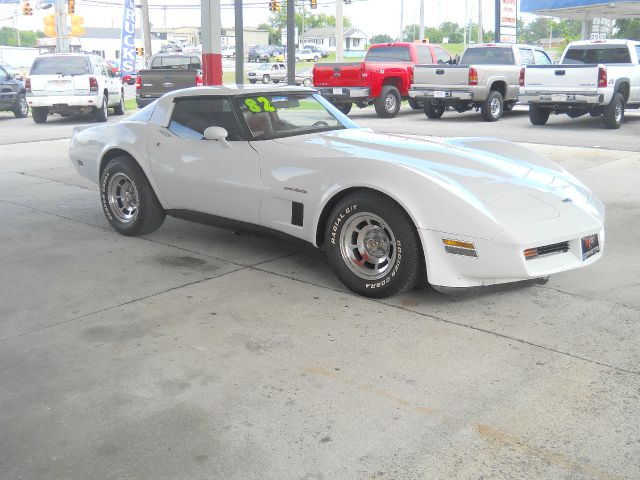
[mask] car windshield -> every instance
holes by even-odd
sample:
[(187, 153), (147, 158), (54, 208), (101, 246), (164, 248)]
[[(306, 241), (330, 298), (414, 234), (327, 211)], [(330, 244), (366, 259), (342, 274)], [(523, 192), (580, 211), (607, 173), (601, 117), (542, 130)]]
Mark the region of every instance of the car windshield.
[(48, 57), (41, 57), (35, 59), (29, 75), (80, 75), (89, 74), (89, 63), (86, 57), (80, 56), (52, 56)]
[(255, 69), (260, 70), (271, 70), (272, 66), (273, 65), (269, 63), (265, 63), (260, 65)]
[(347, 127), (331, 113), (327, 109), (317, 96), (313, 94), (297, 93), (284, 93), (282, 94), (259, 94), (239, 97), (234, 100), (235, 107), (239, 111), (254, 139), (259, 140), (264, 140), (295, 135), (300, 135), (317, 132), (343, 129)]
[(472, 48), (468, 48), (464, 53), (459, 64), (468, 65), (514, 65), (515, 61), (512, 49), (503, 47), (476, 47)]

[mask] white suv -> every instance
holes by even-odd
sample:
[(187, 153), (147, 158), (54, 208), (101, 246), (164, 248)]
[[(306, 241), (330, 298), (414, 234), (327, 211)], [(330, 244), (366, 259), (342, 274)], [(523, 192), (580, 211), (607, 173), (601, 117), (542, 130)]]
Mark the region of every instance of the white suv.
[(30, 75), (25, 82), (28, 103), (32, 110), (32, 116), (36, 124), (46, 122), (48, 115), (56, 113), (66, 117), (85, 113), (93, 113), (98, 121), (103, 122), (107, 121), (107, 109), (112, 106), (116, 115), (124, 115), (124, 90), (120, 79), (115, 76), (106, 61), (97, 55), (85, 54), (46, 54), (36, 58), (32, 64)]

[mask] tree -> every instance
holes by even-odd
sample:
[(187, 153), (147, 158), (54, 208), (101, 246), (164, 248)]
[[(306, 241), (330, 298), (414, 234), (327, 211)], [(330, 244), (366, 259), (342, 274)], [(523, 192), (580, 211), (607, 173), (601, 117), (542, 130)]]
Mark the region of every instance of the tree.
[(419, 32), (420, 28), (418, 24), (409, 24), (404, 27), (403, 31), (402, 40), (408, 42), (412, 42), (420, 38)]
[(620, 19), (615, 21), (615, 28), (616, 30), (615, 37), (618, 38), (636, 40), (640, 40), (640, 20), (636, 19)]
[(442, 37), (448, 37), (448, 42), (451, 43), (457, 43), (455, 44), (463, 43), (463, 31), (461, 27), (457, 23), (451, 22), (443, 22), (439, 27), (439, 31)]
[[(274, 44), (280, 44), (282, 36), (282, 31), (286, 29), (287, 21), (287, 16), (286, 1), (281, 2), (281, 9), (277, 12), (272, 12), (269, 17), (268, 25), (270, 26), (269, 31), (273, 33)], [(304, 32), (314, 28), (320, 28), (335, 27), (336, 20), (334, 15), (309, 13), (305, 9), (304, 20)], [(295, 12), (295, 24), (298, 32), (303, 33), (303, 18), (302, 11)], [(348, 17), (343, 17), (343, 27), (349, 28), (353, 25)]]
[[(14, 46), (18, 45), (16, 30), (9, 27), (2, 27), (0, 30), (0, 45)], [(20, 31), (20, 45), (24, 47), (37, 47), (37, 39), (43, 36), (42, 32), (26, 31)]]
[(393, 42), (393, 38), (387, 34), (378, 34), (371, 37), (370, 42), (371, 44), (384, 43), (389, 43)]

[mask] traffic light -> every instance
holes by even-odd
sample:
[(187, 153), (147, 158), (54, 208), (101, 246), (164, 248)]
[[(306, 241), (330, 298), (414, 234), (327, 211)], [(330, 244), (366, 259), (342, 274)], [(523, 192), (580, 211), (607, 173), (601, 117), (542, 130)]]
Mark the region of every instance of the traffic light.
[(71, 26), (70, 35), (78, 37), (85, 35), (84, 21), (84, 17), (77, 15), (71, 15)]
[(317, 9), (317, 0), (310, 0), (311, 8), (312, 9)]
[(25, 0), (24, 4), (23, 2), (22, 14), (26, 16), (31, 16), (33, 15), (32, 8), (29, 2)]
[(271, 0), (270, 3), (269, 7), (271, 12), (276, 12), (280, 11), (280, 5), (278, 0)]
[(55, 15), (51, 14), (45, 16), (43, 20), (45, 26), (44, 31), (45, 36), (50, 37), (56, 37), (57, 35), (56, 24), (56, 20)]
[(144, 48), (142, 47), (136, 47), (136, 52), (138, 56), (144, 56)]
[(75, 0), (68, 0), (68, 14), (70, 15), (74, 15), (75, 13)]

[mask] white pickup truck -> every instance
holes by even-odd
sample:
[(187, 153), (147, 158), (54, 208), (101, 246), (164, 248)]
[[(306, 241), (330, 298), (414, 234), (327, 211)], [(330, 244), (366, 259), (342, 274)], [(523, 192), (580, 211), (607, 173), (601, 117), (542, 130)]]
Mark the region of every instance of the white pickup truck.
[(640, 108), (640, 42), (625, 40), (597, 41), (579, 41), (570, 43), (564, 51), (559, 65), (545, 66), (527, 66), (520, 80), (520, 101), (529, 105), (529, 115), (531, 123), (535, 125), (545, 125), (552, 112), (557, 114), (565, 113), (573, 119), (586, 114), (602, 117), (605, 128), (618, 129), (624, 120), (625, 108)]

